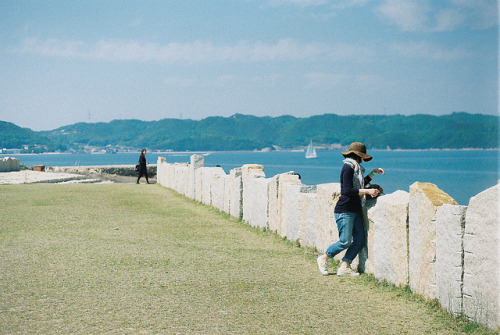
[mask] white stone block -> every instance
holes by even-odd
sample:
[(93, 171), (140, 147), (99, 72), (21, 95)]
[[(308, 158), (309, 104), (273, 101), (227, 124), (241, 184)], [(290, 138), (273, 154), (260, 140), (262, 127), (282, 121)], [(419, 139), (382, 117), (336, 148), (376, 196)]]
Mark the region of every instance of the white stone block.
[(416, 182), (410, 186), (409, 219), (409, 284), (413, 292), (429, 299), (433, 299), (437, 297), (436, 286), (436, 273), (435, 269), (436, 251), (435, 241), (436, 239), (436, 219), (435, 217), (437, 208), (445, 204), (458, 205), (450, 196), (438, 188), (435, 184)]
[(283, 209), (283, 202), (283, 189), (285, 184), (296, 184), (301, 185), (300, 177), (292, 172), (287, 172), (289, 173), (279, 174), (271, 178), (269, 188), (269, 229), (281, 235), (282, 207)]
[(10, 171), (20, 171), (20, 160), (15, 158), (11, 158)]
[(263, 167), (261, 165), (253, 164), (247, 164), (242, 167), (243, 197), (243, 220), (247, 222), (251, 225), (263, 228), (266, 228), (268, 224), (268, 205), (269, 197), (268, 188), (270, 181), (265, 178)]
[(464, 268), (463, 291), (463, 302), (464, 314), (473, 320), (494, 329), (500, 328), (500, 226), (498, 206), (500, 187), (499, 184), (482, 192), (470, 199), (466, 215), (464, 242)]
[(462, 308), (463, 262), (463, 238), (465, 226), (465, 215), (467, 207), (456, 205), (451, 205), (445, 204), (437, 209), (436, 214), (436, 280), (437, 298), (442, 306), (451, 313), (458, 315), (463, 312)]
[(211, 183), (211, 204), (222, 212), (224, 209), (225, 181), (227, 176), (221, 168), (216, 168), (222, 170), (222, 173), (215, 171), (214, 172)]
[(167, 167), (167, 173), (166, 184), (168, 188), (175, 189), (175, 169), (174, 164), (168, 164)]
[[(220, 167), (204, 167), (199, 170), (203, 170), (202, 179), (202, 188), (201, 192), (202, 194), (201, 199), (202, 203), (208, 205), (212, 205), (212, 185), (215, 176), (225, 175), (224, 170)], [(218, 199), (223, 197), (223, 187), (222, 190), (217, 190), (218, 194), (213, 194)]]
[(195, 170), (195, 200), (199, 202), (202, 202), (203, 179), (203, 175), (206, 168), (204, 167), (199, 167), (201, 168)]
[(296, 241), (299, 237), (300, 224), (299, 219), (299, 198), (301, 189), (303, 186), (299, 184), (285, 183), (283, 186), (283, 198), (282, 217), (280, 231), (280, 236), (285, 237), (290, 241)]
[(299, 227), (298, 238), (301, 245), (309, 247), (314, 247), (317, 239), (318, 234), (316, 222), (317, 218), (317, 201), (316, 186), (302, 186), (300, 190), (298, 201), (299, 218)]
[(191, 155), (190, 157), (189, 174), (189, 189), (187, 195), (188, 197), (192, 199), (196, 199), (196, 175), (195, 171), (200, 168), (205, 166), (204, 165), (204, 157), (197, 155)]
[(4, 157), (0, 162), (0, 172), (20, 171), (20, 160), (12, 157)]
[(202, 188), (201, 193), (201, 201), (203, 204), (210, 205), (211, 203), (211, 188), (212, 174), (211, 169), (213, 168), (208, 167), (204, 167), (199, 169), (203, 171), (201, 179), (201, 184)]
[(338, 231), (334, 216), (334, 210), (338, 197), (340, 194), (340, 183), (330, 183), (328, 184), (321, 184), (317, 185), (316, 193), (317, 197), (316, 213), (316, 226), (317, 236), (315, 245), (319, 252), (325, 252), (327, 248), (338, 240)]
[(157, 162), (157, 183), (161, 185), (161, 186), (165, 186), (164, 182), (165, 174), (165, 165), (167, 164), (166, 162), (166, 158), (162, 157), (158, 157)]
[(225, 213), (230, 214), (231, 196), (232, 187), (232, 183), (231, 174), (230, 174), (226, 176), (226, 177), (224, 185), (224, 189), (223, 206), (222, 211)]
[(238, 219), (242, 218), (243, 210), (243, 205), (242, 198), (243, 194), (242, 173), (242, 168), (235, 168), (230, 171), (229, 180), (230, 191), (229, 210), (229, 214), (233, 217)]
[(367, 201), (366, 211), (367, 215), (367, 258), (364, 262), (364, 273), (373, 273), (376, 278), (400, 286), (408, 284), (408, 217), (409, 193), (401, 190), (390, 194), (381, 196), (374, 200)]
[(173, 163), (174, 173), (174, 188), (179, 194), (186, 195), (188, 191), (189, 187), (189, 164), (187, 163), (175, 163), (174, 165)]

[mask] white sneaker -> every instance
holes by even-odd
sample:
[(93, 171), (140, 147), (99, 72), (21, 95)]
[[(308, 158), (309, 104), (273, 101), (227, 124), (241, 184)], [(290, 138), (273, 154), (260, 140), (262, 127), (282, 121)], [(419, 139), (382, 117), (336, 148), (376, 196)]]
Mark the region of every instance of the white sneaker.
[(317, 258), (318, 268), (319, 266), (319, 271), (324, 275), (328, 275), (327, 264), (327, 262), (322, 255)]
[(360, 273), (356, 272), (349, 267), (345, 268), (339, 268), (337, 271), (337, 276), (349, 276), (353, 277), (355, 276), (359, 276), (359, 274)]

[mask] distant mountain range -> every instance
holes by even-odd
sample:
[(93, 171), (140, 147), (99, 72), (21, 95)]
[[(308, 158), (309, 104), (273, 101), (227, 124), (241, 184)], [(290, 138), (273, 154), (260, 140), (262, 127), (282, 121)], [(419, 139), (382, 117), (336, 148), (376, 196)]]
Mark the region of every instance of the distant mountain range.
[(108, 123), (79, 123), (47, 131), (38, 132), (19, 127), (11, 123), (0, 121), (0, 148), (24, 148), (37, 151), (53, 151), (80, 150), (85, 147), (123, 147), (183, 151), (250, 150), (268, 148), (293, 148), (306, 146), (310, 139), (318, 146), (347, 145), (353, 141), (363, 141), (369, 148), (390, 149), (429, 149), (498, 148), (498, 139), (499, 117), (492, 115), (472, 114), (461, 112), (442, 116), (424, 115), (354, 115), (344, 116), (329, 114), (300, 118), (291, 116), (269, 117), (260, 117), (237, 114), (230, 117), (209, 117), (200, 121), (180, 119), (164, 119), (157, 121), (123, 120), (115, 120)]

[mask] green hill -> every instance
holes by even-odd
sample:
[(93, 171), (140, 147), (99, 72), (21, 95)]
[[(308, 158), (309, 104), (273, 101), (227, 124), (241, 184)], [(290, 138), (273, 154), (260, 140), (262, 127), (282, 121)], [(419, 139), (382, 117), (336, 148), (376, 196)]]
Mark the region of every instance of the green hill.
[(43, 152), (60, 150), (61, 151), (66, 150), (66, 146), (58, 141), (54, 141), (39, 133), (26, 128), (22, 128), (12, 123), (8, 122), (0, 121), (0, 149), (5, 148), (10, 149), (14, 148), (19, 149), (26, 147), (25, 151), (30, 152)]
[(58, 148), (77, 148), (85, 146), (106, 146), (106, 145), (181, 151), (190, 150), (251, 150), (277, 146), (283, 148), (290, 148), (304, 146), (312, 139), (316, 145), (348, 144), (353, 141), (363, 141), (369, 148), (416, 149), (498, 148), (498, 134), (499, 116), (472, 114), (461, 112), (442, 116), (424, 115), (354, 115), (344, 116), (329, 114), (300, 118), (290, 116), (264, 117), (236, 114), (230, 117), (209, 117), (202, 120), (163, 119), (158, 121), (116, 120), (106, 123), (79, 123), (44, 132), (36, 132), (13, 125), (17, 129), (10, 131), (11, 136), (4, 136), (5, 122), (0, 123), (0, 132), (4, 147), (18, 147), (22, 144), (40, 142)]

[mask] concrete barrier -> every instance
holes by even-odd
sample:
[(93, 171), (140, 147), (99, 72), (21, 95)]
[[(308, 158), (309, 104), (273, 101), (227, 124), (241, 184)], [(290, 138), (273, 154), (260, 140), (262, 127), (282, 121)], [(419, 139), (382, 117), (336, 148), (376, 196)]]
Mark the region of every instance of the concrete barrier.
[(20, 160), (12, 157), (4, 157), (4, 158), (0, 160), (0, 172), (20, 171)]
[[(366, 202), (364, 212), (367, 235), (367, 245), (353, 262), (353, 267), (398, 286), (409, 285), (412, 291), (428, 299), (437, 298), (441, 305), (452, 313), (465, 315), (478, 322), (494, 328), (499, 326), (500, 296), (500, 229), (498, 217), (498, 185), (473, 197), (468, 207), (458, 206), (454, 200), (433, 184), (416, 182), (410, 186), (410, 192), (398, 191)], [(303, 185), (297, 175), (291, 172), (266, 178), (263, 165), (250, 164), (231, 170), (228, 175), (220, 168), (204, 167), (203, 157), (193, 155), (189, 164), (168, 164), (164, 158), (158, 158), (158, 183), (243, 220), (256, 227), (269, 229), (292, 241), (299, 241), (301, 245), (317, 248), (318, 252), (323, 252), (339, 238), (334, 217), (334, 208), (340, 192), (340, 184), (334, 183), (311, 186)], [(343, 252), (335, 257), (342, 259)]]

